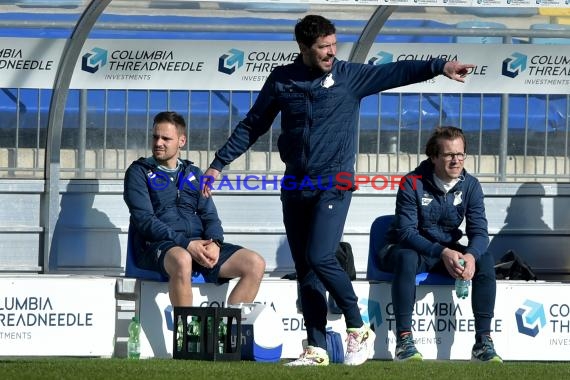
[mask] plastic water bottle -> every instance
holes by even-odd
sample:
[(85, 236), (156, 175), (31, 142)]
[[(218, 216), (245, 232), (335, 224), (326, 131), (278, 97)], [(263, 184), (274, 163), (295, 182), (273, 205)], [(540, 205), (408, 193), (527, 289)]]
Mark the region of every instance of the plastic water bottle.
[(200, 352), (200, 333), (201, 335), (200, 328), (200, 323), (197, 317), (193, 316), (188, 326), (188, 352)]
[(183, 348), (183, 323), (182, 318), (179, 314), (178, 316), (177, 325), (177, 333), (176, 337), (177, 343), (177, 352), (181, 352)]
[[(470, 280), (464, 280), (460, 278), (457, 278), (455, 282), (455, 291), (458, 298), (463, 299), (467, 298), (469, 294), (469, 292)], [(466, 265), (463, 259), (460, 259), (459, 262), (462, 266)]]
[(227, 331), (227, 326), (223, 318), (221, 318), (219, 322), (218, 333), (218, 353), (221, 354), (225, 353), (225, 346)]
[(127, 346), (127, 355), (129, 359), (140, 359), (140, 334), (141, 326), (139, 320), (135, 315), (131, 321), (128, 328), (129, 336)]

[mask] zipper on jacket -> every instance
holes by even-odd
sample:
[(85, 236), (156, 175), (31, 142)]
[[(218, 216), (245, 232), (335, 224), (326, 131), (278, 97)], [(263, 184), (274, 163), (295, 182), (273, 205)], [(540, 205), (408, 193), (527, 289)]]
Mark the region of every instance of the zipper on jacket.
[(180, 189), (179, 182), (181, 178), (186, 178), (187, 174), (188, 166), (182, 165), (180, 173), (183, 173), (183, 175), (177, 177), (177, 181), (175, 183), (177, 193), (176, 194), (176, 211), (181, 218), (184, 222), (188, 231), (191, 231), (191, 226), (187, 218), (184, 218), (184, 214), (181, 211), (179, 205), (180, 207), (180, 199), (181, 201), (180, 193)]

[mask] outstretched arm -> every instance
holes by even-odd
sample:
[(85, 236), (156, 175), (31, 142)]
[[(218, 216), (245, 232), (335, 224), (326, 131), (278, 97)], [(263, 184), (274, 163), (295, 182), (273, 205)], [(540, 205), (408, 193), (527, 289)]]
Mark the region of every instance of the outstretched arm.
[(420, 82), (426, 81), (439, 75), (444, 75), (449, 78), (456, 80), (460, 82), (465, 82), (465, 76), (469, 74), (476, 65), (470, 64), (465, 64), (455, 61), (448, 61), (438, 58), (427, 60), (406, 60), (393, 62), (379, 65), (375, 65), (352, 63), (344, 63), (349, 69), (346, 71), (350, 76), (347, 82), (356, 96), (361, 98), (378, 92)]

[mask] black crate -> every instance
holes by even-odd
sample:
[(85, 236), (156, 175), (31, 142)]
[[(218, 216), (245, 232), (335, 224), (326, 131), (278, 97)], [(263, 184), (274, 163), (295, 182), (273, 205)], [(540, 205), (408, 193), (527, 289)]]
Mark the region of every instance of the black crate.
[[(241, 310), (236, 308), (200, 307), (174, 307), (173, 352), (173, 359), (185, 359), (222, 361), (241, 360)], [(220, 339), (220, 326), (222, 322), (225, 326), (225, 336)], [(179, 318), (182, 322), (179, 328)], [(189, 330), (195, 334), (189, 335)]]

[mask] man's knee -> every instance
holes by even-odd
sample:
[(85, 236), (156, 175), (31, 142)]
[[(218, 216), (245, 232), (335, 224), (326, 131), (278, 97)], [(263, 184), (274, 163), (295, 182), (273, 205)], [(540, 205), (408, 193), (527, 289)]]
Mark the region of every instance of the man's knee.
[(253, 277), (261, 280), (265, 272), (266, 264), (264, 258), (256, 252), (246, 248), (242, 248), (237, 251), (222, 265), (221, 272), (230, 277)]
[(494, 269), (495, 262), (493, 254), (491, 252), (487, 251), (483, 255), (482, 254), (476, 262), (476, 268), (479, 273), (483, 273), (489, 275), (490, 277), (494, 277), (495, 275), (495, 267)]
[(190, 278), (192, 271), (192, 259), (188, 251), (181, 247), (173, 247), (166, 252), (164, 259), (164, 268), (171, 278)]
[(415, 273), (418, 266), (419, 255), (416, 251), (411, 249), (402, 248), (396, 250), (391, 254), (393, 254), (393, 258), (395, 262), (395, 268), (400, 271), (410, 271)]
[(249, 266), (249, 272), (254, 275), (259, 276), (263, 276), (265, 272), (266, 263), (263, 257), (256, 252), (248, 249), (246, 249), (246, 253)]

